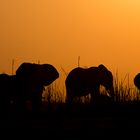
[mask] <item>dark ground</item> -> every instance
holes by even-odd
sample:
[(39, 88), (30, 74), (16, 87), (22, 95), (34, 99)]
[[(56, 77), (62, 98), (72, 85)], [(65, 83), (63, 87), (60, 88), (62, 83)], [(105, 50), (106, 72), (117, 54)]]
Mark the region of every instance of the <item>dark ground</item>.
[(138, 102), (128, 102), (126, 103), (119, 103), (103, 104), (99, 104), (93, 107), (92, 107), (88, 104), (75, 104), (69, 111), (66, 107), (64, 103), (55, 104), (51, 104), (50, 103), (49, 108), (38, 113), (34, 113), (29, 111), (23, 112), (10, 111), (8, 112), (1, 112), (0, 127), (1, 128), (44, 128), (50, 131), (60, 130), (65, 131), (89, 130), (96, 128), (140, 128), (140, 103)]
[(48, 104), (44, 106), (44, 110), (39, 113), (35, 113), (28, 111), (24, 112), (17, 112), (12, 110), (8, 112), (2, 113), (1, 111), (0, 126), (0, 133), (0, 137), (11, 138), (17, 137), (18, 139), (23, 137), (24, 138), (36, 138), (38, 135), (38, 139), (42, 138), (60, 139), (65, 138), (63, 139), (74, 138), (79, 137), (78, 139), (82, 137), (87, 139), (89, 136), (93, 138), (105, 138), (103, 139), (110, 138), (122, 138), (122, 134), (125, 138), (130, 136), (134, 139), (134, 137), (139, 136), (140, 120), (140, 102), (129, 102), (127, 103), (119, 103), (99, 104), (93, 107), (88, 104), (77, 104), (77, 103), (72, 106), (71, 110), (67, 110), (65, 103), (58, 103), (60, 104), (53, 103), (48, 106)]

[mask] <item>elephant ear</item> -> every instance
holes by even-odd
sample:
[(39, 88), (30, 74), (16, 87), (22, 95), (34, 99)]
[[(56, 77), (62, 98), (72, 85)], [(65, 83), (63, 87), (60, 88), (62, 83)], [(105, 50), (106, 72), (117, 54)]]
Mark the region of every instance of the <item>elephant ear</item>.
[(55, 67), (50, 64), (43, 64), (41, 65), (40, 66), (40, 73), (39, 78), (40, 76), (40, 80), (44, 86), (45, 84), (46, 86), (50, 84), (59, 77), (59, 74)]
[(108, 71), (108, 69), (102, 64), (101, 63), (98, 67), (100, 71)]
[(105, 78), (106, 80), (106, 77), (108, 73), (108, 69), (102, 64), (101, 63), (98, 67), (99, 74), (98, 72), (99, 76), (98, 74), (101, 84)]
[(111, 72), (112, 71), (110, 71), (102, 64), (98, 66), (99, 73), (99, 77), (100, 81), (103, 85), (107, 86), (111, 84), (112, 86), (113, 80), (113, 76)]

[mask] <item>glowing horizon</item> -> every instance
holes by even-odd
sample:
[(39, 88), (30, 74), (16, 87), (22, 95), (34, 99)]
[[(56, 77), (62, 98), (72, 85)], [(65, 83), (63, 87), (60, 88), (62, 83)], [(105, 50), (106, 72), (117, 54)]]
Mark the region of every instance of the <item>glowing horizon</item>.
[(119, 74), (122, 78), (129, 73), (131, 77), (140, 72), (140, 63), (139, 59), (140, 47), (140, 37), (139, 39), (140, 31), (140, 2), (137, 0), (108, 0), (106, 1), (102, 0), (96, 1), (86, 0), (88, 1), (80, 0), (66, 0), (68, 1), (60, 0), (61, 1), (53, 0), (52, 1), (46, 0), (39, 1), (27, 0), (22, 0), (20, 1), (16, 0), (10, 1), (6, 0), (0, 2), (0, 53), (1, 51), (0, 60), (0, 73), (4, 72), (11, 73), (11, 65), (13, 58), (15, 62), (15, 70), (19, 64), (25, 61), (36, 62), (40, 61), (40, 63), (50, 63), (57, 67), (60, 71), (62, 66), (68, 73), (72, 69), (77, 66), (78, 56), (80, 56), (80, 66), (96, 66), (102, 63), (115, 73), (117, 69)]

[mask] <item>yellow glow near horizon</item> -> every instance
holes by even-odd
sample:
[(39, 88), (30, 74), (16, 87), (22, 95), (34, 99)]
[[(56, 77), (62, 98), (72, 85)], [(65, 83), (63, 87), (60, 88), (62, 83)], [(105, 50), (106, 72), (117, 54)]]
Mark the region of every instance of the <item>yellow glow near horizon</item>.
[(15, 70), (21, 62), (26, 61), (37, 62), (39, 59), (41, 63), (51, 63), (61, 70), (61, 66), (67, 71), (68, 71), (77, 66), (78, 55), (80, 58), (80, 66), (95, 66), (101, 63), (105, 64), (108, 68), (114, 72), (115, 72), (117, 68), (123, 78), (125, 74), (128, 73), (133, 77), (136, 73), (140, 72), (140, 63), (139, 59), (140, 49), (140, 2), (137, 0), (100, 0), (96, 1), (88, 0), (51, 0), (19, 0), (21, 1), (16, 0), (8, 1), (10, 0), (0, 1), (0, 72), (6, 72), (11, 73), (11, 63), (13, 58), (15, 61)]

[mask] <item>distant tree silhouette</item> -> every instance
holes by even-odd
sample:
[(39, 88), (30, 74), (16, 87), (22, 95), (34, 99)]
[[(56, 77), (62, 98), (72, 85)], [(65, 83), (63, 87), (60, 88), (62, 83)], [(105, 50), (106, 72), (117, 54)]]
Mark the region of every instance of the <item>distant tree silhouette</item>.
[(114, 94), (113, 81), (113, 77), (111, 72), (103, 65), (102, 64), (97, 67), (84, 68), (80, 67), (74, 68), (68, 75), (65, 81), (66, 89), (66, 101), (67, 103), (71, 103), (74, 98), (79, 96), (84, 96), (90, 94), (91, 94), (91, 101), (92, 103), (97, 100), (95, 99), (98, 98), (100, 93), (100, 85), (104, 86), (109, 93), (110, 96), (113, 100)]
[(16, 75), (20, 85), (20, 98), (21, 106), (22, 104), (24, 108), (25, 107), (26, 101), (29, 100), (32, 102), (32, 107), (33, 111), (39, 111), (41, 107), (42, 101), (42, 95), (44, 88), (44, 86), (48, 86), (49, 85), (59, 77), (59, 74), (55, 67), (50, 64), (40, 64), (28, 63), (24, 62), (26, 63), (22, 63), (16, 71)]

